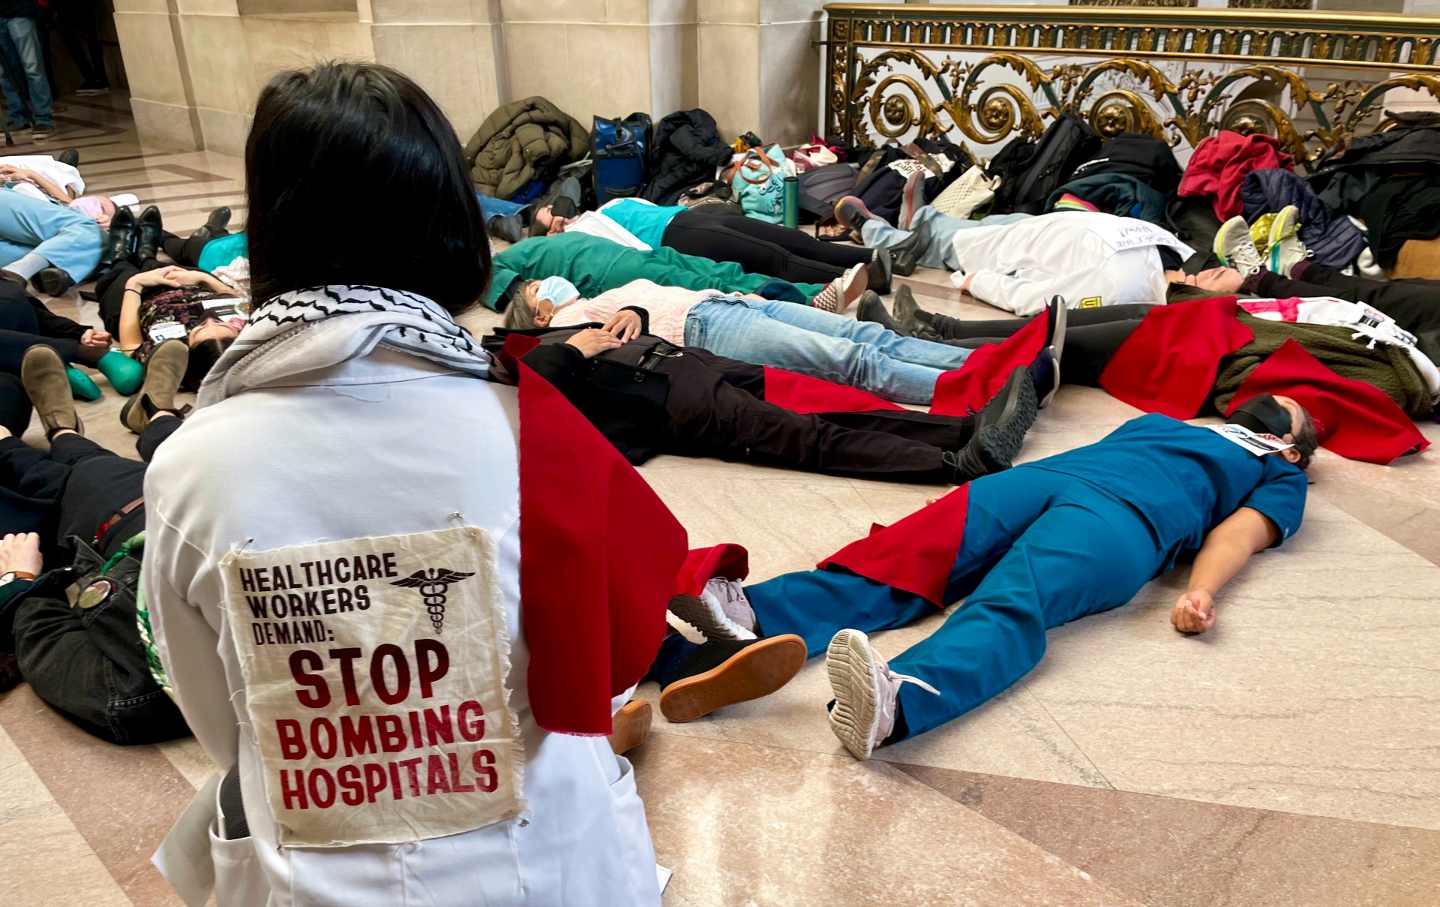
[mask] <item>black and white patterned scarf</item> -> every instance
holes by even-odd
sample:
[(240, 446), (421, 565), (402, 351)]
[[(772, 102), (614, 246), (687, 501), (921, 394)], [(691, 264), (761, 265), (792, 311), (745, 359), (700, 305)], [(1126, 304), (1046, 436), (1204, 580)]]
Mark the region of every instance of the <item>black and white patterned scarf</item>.
[(433, 361), (454, 370), (488, 379), (491, 357), (445, 309), (427, 298), (407, 292), (362, 285), (331, 285), (281, 294), (256, 307), (245, 329), (212, 369), (201, 385), (197, 407), (207, 406), (251, 388), (369, 355), (379, 346)]

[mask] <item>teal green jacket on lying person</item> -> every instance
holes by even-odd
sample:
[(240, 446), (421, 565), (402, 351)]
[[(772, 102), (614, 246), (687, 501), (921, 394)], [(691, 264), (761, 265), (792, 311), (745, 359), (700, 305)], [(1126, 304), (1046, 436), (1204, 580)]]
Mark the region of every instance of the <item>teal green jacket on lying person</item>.
[(514, 282), (562, 276), (575, 285), (583, 297), (590, 298), (640, 278), (665, 286), (674, 286), (694, 290), (714, 289), (729, 293), (758, 295), (768, 299), (806, 304), (825, 287), (821, 284), (796, 284), (763, 275), (746, 273), (738, 265), (680, 253), (665, 247), (647, 251), (639, 251), (605, 239), (578, 232), (526, 239), (494, 257), (490, 284), (483, 301), (490, 310), (502, 310), (506, 293)]

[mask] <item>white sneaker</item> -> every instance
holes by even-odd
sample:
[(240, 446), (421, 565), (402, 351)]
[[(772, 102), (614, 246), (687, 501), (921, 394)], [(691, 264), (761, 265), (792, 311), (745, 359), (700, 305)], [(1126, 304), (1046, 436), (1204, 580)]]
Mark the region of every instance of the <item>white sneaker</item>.
[(913, 683), (935, 695), (940, 695), (936, 688), (922, 680), (890, 671), (884, 659), (874, 652), (865, 633), (852, 629), (843, 629), (834, 636), (827, 649), (826, 667), (835, 700), (829, 714), (830, 728), (847, 750), (858, 759), (866, 760), (893, 731), (897, 712), (898, 690), (903, 683)]
[(1250, 227), (1242, 216), (1236, 216), (1222, 224), (1214, 239), (1213, 250), (1225, 266), (1232, 268), (1247, 276), (1261, 271), (1265, 263), (1251, 236)]
[(1000, 177), (988, 178), (980, 165), (972, 165), (933, 200), (929, 205), (943, 214), (963, 219), (969, 218), (974, 211), (993, 200), (995, 190), (1000, 186)]
[(868, 272), (866, 264), (862, 263), (853, 266), (828, 284), (811, 302), (811, 307), (834, 313), (842, 313), (855, 304), (868, 285)]
[(1270, 246), (1268, 268), (1274, 273), (1288, 277), (1291, 269), (1295, 264), (1312, 257), (1313, 253), (1303, 244), (1298, 235), (1300, 227), (1298, 207), (1291, 205), (1282, 209), (1273, 219), (1269, 235)]
[(756, 619), (740, 582), (717, 577), (709, 580), (699, 596), (679, 595), (672, 598), (668, 609), (677, 617), (694, 627), (708, 639), (741, 640), (752, 640), (757, 638), (755, 631)]

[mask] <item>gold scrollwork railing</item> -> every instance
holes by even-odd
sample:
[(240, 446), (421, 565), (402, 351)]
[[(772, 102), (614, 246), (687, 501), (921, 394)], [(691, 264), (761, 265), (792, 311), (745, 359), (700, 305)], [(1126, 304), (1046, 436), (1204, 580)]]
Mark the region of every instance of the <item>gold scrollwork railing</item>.
[[(1105, 137), (1133, 130), (1192, 146), (1219, 129), (1274, 135), (1304, 165), (1366, 128), (1392, 125), (1381, 115), (1389, 92), (1409, 88), (1440, 100), (1440, 18), (1240, 9), (835, 4), (828, 4), (826, 119), (829, 135), (863, 146), (911, 135), (942, 135), (956, 131), (974, 143), (991, 146), (1018, 132), (1034, 137), (1044, 130), (1045, 119), (1070, 110), (1084, 116)], [(1304, 73), (1313, 66), (1347, 75), (1318, 89)], [(1088, 57), (1092, 60), (1041, 67), (1035, 56)]]

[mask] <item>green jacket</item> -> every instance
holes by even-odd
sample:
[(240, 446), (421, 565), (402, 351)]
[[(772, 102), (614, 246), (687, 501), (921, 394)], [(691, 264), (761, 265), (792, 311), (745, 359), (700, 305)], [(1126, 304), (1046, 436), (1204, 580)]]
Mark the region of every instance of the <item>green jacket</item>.
[(535, 96), (503, 105), (491, 113), (463, 150), (478, 192), (507, 200), (534, 178), (549, 180), (562, 165), (583, 158), (589, 149), (589, 133), (580, 123), (543, 97)]
[(693, 290), (714, 289), (729, 293), (757, 293), (766, 287), (766, 298), (806, 303), (823, 289), (822, 284), (792, 284), (762, 275), (745, 273), (737, 264), (682, 254), (666, 247), (642, 252), (605, 239), (582, 233), (562, 233), (555, 236), (528, 238), (494, 257), (490, 284), (483, 301), (491, 310), (499, 310), (499, 299), (516, 280), (530, 280), (558, 276), (568, 279), (586, 299), (638, 279), (646, 279), (663, 286), (675, 286)]

